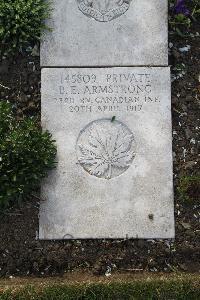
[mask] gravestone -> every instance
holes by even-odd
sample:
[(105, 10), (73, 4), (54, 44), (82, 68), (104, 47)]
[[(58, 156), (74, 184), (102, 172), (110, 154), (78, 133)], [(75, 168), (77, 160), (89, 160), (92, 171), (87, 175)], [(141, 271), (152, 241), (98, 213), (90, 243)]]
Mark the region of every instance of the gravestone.
[(163, 66), (168, 64), (168, 44), (167, 40), (168, 30), (167, 26), (168, 22), (167, 16), (168, 0), (66, 0), (53, 0), (53, 14), (47, 25), (54, 30), (44, 38), (41, 50), (41, 65), (48, 67), (67, 67), (71, 66), (75, 67), (102, 66)]
[(41, 49), (42, 81), (42, 126), (51, 132), (56, 141), (58, 149), (57, 158), (57, 168), (51, 172), (42, 185), (42, 200), (40, 210), (40, 230), (39, 235), (41, 239), (119, 238), (174, 238), (174, 222), (171, 121), (171, 95), (170, 70), (167, 64), (167, 0), (74, 0), (64, 1), (53, 0), (54, 9), (52, 18), (47, 24), (54, 29), (45, 35)]

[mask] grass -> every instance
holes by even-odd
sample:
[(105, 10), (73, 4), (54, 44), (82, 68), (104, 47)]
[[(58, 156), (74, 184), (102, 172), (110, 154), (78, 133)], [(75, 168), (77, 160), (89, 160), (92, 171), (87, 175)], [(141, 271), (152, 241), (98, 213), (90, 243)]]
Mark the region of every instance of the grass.
[(200, 198), (200, 174), (198, 177), (198, 175), (196, 176), (185, 176), (180, 179), (180, 183), (178, 189), (179, 194), (181, 199), (186, 203), (191, 204), (195, 204), (195, 201), (198, 205), (199, 204)]
[(63, 282), (53, 284), (53, 283), (42, 284), (42, 283), (23, 286), (23, 285), (19, 287), (15, 286), (9, 288), (7, 287), (0, 290), (0, 300), (77, 300), (75, 299), (84, 300), (94, 300), (98, 299), (103, 300), (111, 299), (120, 300), (130, 300), (128, 299), (137, 300), (154, 300), (158, 299), (167, 300), (196, 300), (200, 299), (200, 279), (199, 275), (175, 275), (177, 276), (161, 277), (150, 277), (144, 276), (144, 278), (136, 279), (119, 279), (88, 282), (81, 283), (80, 281), (77, 283), (63, 281)]

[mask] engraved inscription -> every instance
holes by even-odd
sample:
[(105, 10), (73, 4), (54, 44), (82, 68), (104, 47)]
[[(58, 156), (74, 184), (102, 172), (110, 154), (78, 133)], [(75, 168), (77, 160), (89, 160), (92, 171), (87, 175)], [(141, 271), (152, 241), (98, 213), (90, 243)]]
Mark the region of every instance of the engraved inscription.
[(103, 74), (99, 74), (93, 71), (88, 74), (88, 71), (82, 72), (67, 71), (62, 72), (58, 80), (55, 93), (53, 100), (62, 105), (64, 109), (73, 114), (82, 114), (86, 113), (90, 114), (99, 112), (103, 114), (112, 113), (116, 114), (124, 112), (137, 114), (142, 112), (151, 107), (155, 110), (159, 107), (162, 100), (160, 96), (154, 93), (155, 85), (155, 80), (148, 68), (146, 72), (137, 73), (139, 72), (115, 73), (111, 73), (107, 71)]
[(112, 122), (111, 119), (102, 119), (91, 122), (87, 125), (81, 132), (78, 138), (77, 143), (77, 152), (78, 160), (81, 166), (90, 174), (100, 178), (110, 179), (120, 175), (126, 171), (130, 166), (135, 156), (135, 142), (133, 134), (129, 128), (124, 124), (116, 120)]
[(82, 13), (91, 18), (95, 19), (96, 21), (103, 22), (107, 22), (112, 20), (120, 16), (126, 12), (129, 8), (131, 0), (77, 0), (79, 9)]

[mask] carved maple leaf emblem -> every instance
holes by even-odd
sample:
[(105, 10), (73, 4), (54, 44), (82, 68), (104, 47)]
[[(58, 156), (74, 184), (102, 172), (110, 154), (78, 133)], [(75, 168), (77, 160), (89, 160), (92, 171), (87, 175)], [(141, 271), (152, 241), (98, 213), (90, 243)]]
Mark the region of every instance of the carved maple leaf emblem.
[(84, 143), (79, 144), (78, 146), (80, 150), (80, 155), (78, 159), (81, 165), (92, 175), (99, 177), (103, 177), (109, 179), (115, 176), (112, 171), (119, 173), (123, 173), (130, 165), (135, 156), (135, 152), (133, 151), (133, 147), (134, 138), (132, 133), (126, 126), (119, 122), (112, 123), (108, 120), (99, 121), (101, 122), (95, 122), (86, 130), (88, 131), (84, 139)]

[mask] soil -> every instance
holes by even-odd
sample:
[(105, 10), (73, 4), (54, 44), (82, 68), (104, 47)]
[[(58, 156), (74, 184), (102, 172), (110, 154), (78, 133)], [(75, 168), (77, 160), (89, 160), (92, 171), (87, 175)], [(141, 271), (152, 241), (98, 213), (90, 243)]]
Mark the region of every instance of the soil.
[[(176, 234), (175, 240), (104, 240), (44, 241), (38, 240), (38, 212), (40, 199), (34, 194), (24, 203), (9, 210), (0, 215), (0, 276), (19, 276), (25, 275), (50, 276), (75, 271), (89, 271), (96, 275), (108, 275), (113, 272), (173, 272), (178, 270), (185, 272), (200, 272), (200, 228), (199, 181), (195, 182), (189, 190), (190, 204), (185, 201), (180, 189), (180, 180), (185, 176), (199, 176), (199, 161), (200, 97), (200, 34), (200, 25), (196, 22), (190, 30), (190, 35), (186, 37), (180, 37), (170, 32), (170, 53), (169, 57), (173, 75), (172, 92), (173, 138), (174, 170), (175, 202)], [(39, 56), (35, 52), (36, 56), (26, 53), (16, 58), (11, 62), (4, 61), (0, 66), (0, 99), (12, 101), (17, 118), (21, 119), (24, 115), (40, 117), (40, 75)], [(192, 47), (189, 51), (183, 52), (179, 49), (188, 45)]]

